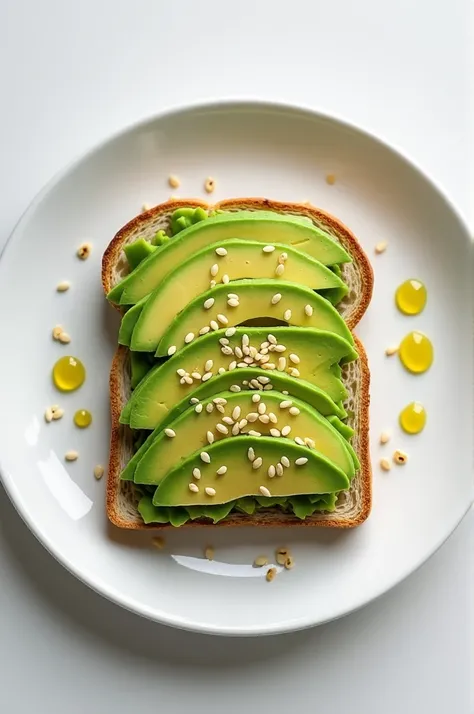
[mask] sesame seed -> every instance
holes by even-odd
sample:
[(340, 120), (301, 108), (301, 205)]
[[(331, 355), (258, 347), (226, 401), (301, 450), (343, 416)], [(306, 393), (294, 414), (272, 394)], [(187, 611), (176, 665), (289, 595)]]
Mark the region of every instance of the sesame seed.
[(288, 322), (291, 320), (292, 312), (290, 309), (287, 309), (284, 313), (283, 318), (284, 316), (284, 320)]
[(216, 426), (216, 430), (220, 432), (222, 434), (227, 435), (229, 431), (227, 427), (223, 424), (222, 423), (218, 423)]
[(387, 348), (386, 348), (385, 352), (386, 356), (391, 356), (397, 353), (398, 351), (398, 347), (396, 346), (392, 346)]
[(206, 452), (204, 451), (200, 453), (200, 457), (203, 462), (208, 464), (211, 462), (211, 458), (209, 454)]
[(300, 373), (298, 369), (296, 368), (291, 368), (289, 371), (290, 375), (294, 377), (300, 377)]
[(207, 360), (204, 367), (205, 371), (206, 372), (210, 372), (208, 371), (212, 370), (213, 364), (213, 360), (209, 359), (210, 360)]
[(235, 334), (236, 330), (235, 326), (230, 328), (228, 328), (225, 332), (226, 337), (231, 337)]
[(179, 178), (175, 175), (170, 175), (168, 178), (168, 182), (170, 187), (175, 188), (179, 188), (180, 184), (180, 182)]
[(248, 422), (252, 423), (258, 420), (258, 416), (259, 416), (257, 412), (251, 412), (247, 414), (246, 418), (248, 421)]
[(229, 391), (236, 393), (240, 392), (241, 391), (241, 387), (238, 385), (234, 384), (229, 387)]
[(276, 424), (278, 420), (276, 415), (272, 412), (268, 413), (269, 418), (272, 423)]
[(268, 245), (264, 246), (263, 249), (262, 249), (264, 253), (272, 253), (275, 249), (275, 247), (271, 245)]
[(167, 437), (168, 436), (169, 438), (173, 438), (176, 436), (176, 432), (172, 429), (170, 428), (166, 428), (164, 431)]
[(229, 356), (233, 355), (233, 351), (231, 347), (226, 345), (226, 346), (221, 347), (221, 351), (223, 355)]
[(215, 252), (218, 256), (222, 257), (227, 255), (227, 250), (223, 247), (218, 247), (215, 251)]
[(205, 493), (209, 496), (214, 496), (216, 495), (216, 491), (214, 488), (210, 487), (206, 487), (205, 489)]
[(377, 243), (375, 247), (375, 253), (378, 254), (382, 254), (387, 249), (387, 245), (388, 245), (386, 241), (382, 241), (382, 242)]
[(244, 418), (240, 420), (239, 424), (239, 428), (241, 429), (245, 428), (246, 425), (247, 427), (248, 421), (248, 420)]
[(274, 370), (276, 369), (276, 365), (273, 363), (272, 363), (269, 362), (262, 365), (262, 368), (266, 370)]
[(267, 582), (271, 582), (276, 576), (277, 575), (277, 571), (276, 568), (272, 567), (274, 568), (269, 568), (266, 574), (266, 580)]
[(261, 467), (263, 463), (263, 461), (262, 457), (256, 457), (252, 464), (252, 469), (256, 470), (257, 469)]
[(308, 458), (306, 457), (300, 457), (296, 459), (295, 463), (297, 466), (301, 466), (306, 464), (308, 462)]
[(299, 445), (304, 446), (305, 445), (304, 441), (300, 436), (299, 438), (298, 436), (294, 438), (295, 443)]
[(289, 457), (283, 456), (281, 458), (281, 462), (284, 467), (289, 468), (290, 466), (290, 462), (288, 458)]
[(270, 344), (276, 345), (277, 343), (277, 339), (274, 335), (270, 333), (267, 337)]
[(288, 397), (289, 393), (287, 390), (286, 390), (282, 390), (282, 394), (287, 395)]
[(228, 284), (230, 280), (229, 276), (226, 274), (224, 274), (222, 278), (222, 283), (224, 284)]
[(229, 368), (229, 372), (230, 371), (234, 370), (237, 366), (237, 362), (236, 361), (232, 361), (229, 365), (228, 370)]
[(233, 436), (237, 436), (240, 432), (240, 427), (238, 423), (235, 423), (232, 428), (231, 433)]
[(221, 314), (217, 314), (217, 319), (221, 324), (226, 325), (228, 324), (228, 319), (225, 315)]
[(281, 429), (281, 433), (283, 437), (287, 437), (290, 434), (291, 430), (291, 426), (287, 425)]
[(380, 462), (380, 467), (385, 471), (389, 471), (391, 468), (391, 464), (388, 458), (382, 458)]
[(201, 472), (199, 468), (195, 467), (193, 470), (192, 475), (193, 473), (193, 478), (195, 478), (197, 480), (201, 479)]
[(305, 437), (304, 441), (305, 445), (309, 448), (315, 448), (315, 441), (312, 439), (308, 437)]
[(280, 293), (275, 293), (277, 294), (274, 294), (271, 300), (271, 304), (276, 305), (280, 301), (282, 296)]
[(199, 403), (195, 407), (195, 412), (199, 414), (200, 413), (201, 413), (203, 409), (203, 405)]
[(277, 463), (276, 466), (276, 475), (278, 476), (282, 476), (284, 472), (283, 467), (281, 463)]
[(208, 443), (210, 444), (214, 443), (215, 438), (213, 433), (211, 431), (207, 431), (207, 435), (206, 433)]
[(255, 453), (253, 447), (249, 447), (247, 453), (247, 457), (249, 461), (253, 462), (255, 458)]
[(274, 346), (274, 351), (279, 352), (285, 352), (286, 350), (286, 346), (282, 344), (279, 344)]
[(232, 413), (232, 417), (234, 420), (238, 420), (240, 418), (241, 412), (241, 408), (238, 404), (233, 410)]
[(294, 364), (298, 364), (300, 363), (300, 359), (297, 354), (291, 353), (289, 356), (290, 361), (294, 363)]
[(208, 380), (213, 376), (212, 373), (213, 372), (207, 371), (202, 377), (202, 382), (206, 382)]
[(210, 324), (211, 329), (215, 331), (219, 329), (219, 326), (217, 322), (211, 319)]
[(248, 334), (244, 333), (242, 336), (242, 344), (244, 347), (248, 347), (250, 342)]
[(229, 416), (225, 416), (221, 419), (223, 423), (228, 425), (231, 426), (233, 425), (235, 420), (231, 417)]
[(276, 474), (276, 470), (274, 464), (270, 465), (267, 472), (269, 477), (270, 478), (274, 478)]
[(215, 264), (211, 266), (210, 273), (212, 277), (215, 277), (217, 274), (219, 270), (219, 268), (217, 264)]
[(250, 384), (249, 386), (255, 389), (260, 389), (261, 386), (257, 379), (253, 378), (250, 382)]
[(227, 466), (224, 465), (217, 469), (216, 474), (220, 476), (220, 475), (224, 475), (227, 471)]
[(244, 361), (240, 362), (236, 365), (240, 368), (247, 368), (248, 366), (249, 365), (245, 362)]
[(270, 383), (266, 385), (263, 388), (264, 391), (272, 390), (273, 389), (273, 385)]
[(70, 287), (70, 283), (67, 281), (63, 281), (59, 283), (56, 288), (57, 292), (64, 292), (68, 291)]
[(385, 431), (380, 435), (380, 444), (386, 444), (390, 440), (390, 436), (391, 436), (389, 432)]
[(262, 402), (258, 404), (257, 410), (260, 415), (265, 413), (266, 411), (266, 404)]
[(253, 566), (256, 567), (262, 567), (268, 564), (268, 558), (265, 556), (258, 556), (254, 561)]
[(184, 377), (183, 376), (180, 380), (180, 384), (183, 385), (187, 382), (186, 381)]
[(275, 428), (271, 428), (270, 431), (270, 435), (274, 437), (280, 437), (281, 435), (280, 431), (279, 430)]
[(199, 488), (197, 484), (191, 482), (188, 485), (189, 490), (194, 493), (198, 493), (199, 492)]
[[(268, 488), (264, 486), (260, 486), (259, 488), (260, 494), (266, 497), (271, 497), (271, 493)], [(268, 573), (267, 574), (268, 576)]]
[(216, 408), (220, 413), (224, 414), (225, 412), (225, 407), (221, 404), (216, 404)]
[(244, 355), (243, 354), (242, 349), (238, 346), (237, 345), (234, 349), (235, 355), (240, 359), (242, 359)]
[(218, 374), (220, 375), (224, 374), (226, 370), (225, 369), (224, 367), (220, 367), (218, 370)]
[(278, 264), (277, 268), (275, 270), (275, 274), (278, 278), (279, 277), (284, 273), (284, 270), (285, 268), (283, 264)]
[(280, 357), (278, 360), (277, 367), (278, 371), (285, 371), (286, 367), (286, 358), (284, 357)]
[(191, 376), (196, 380), (199, 381), (202, 379), (202, 375), (198, 372), (192, 372)]
[(239, 307), (240, 305), (238, 299), (232, 298), (227, 301), (227, 305), (230, 307)]
[(206, 300), (203, 305), (206, 310), (210, 309), (214, 304), (215, 303), (215, 299), (211, 297)]
[(309, 316), (309, 317), (313, 315), (313, 308), (311, 305), (307, 304), (304, 309), (306, 315)]
[(300, 410), (295, 406), (291, 406), (293, 407), (290, 407), (289, 412), (291, 415), (296, 416), (300, 414)]
[(278, 259), (279, 261), (279, 263), (283, 263), (287, 260), (288, 256), (286, 252), (282, 252), (284, 253), (281, 253)]
[(168, 349), (167, 353), (169, 357), (176, 353), (177, 347), (176, 345), (171, 345)]
[(250, 354), (250, 348), (248, 345), (244, 345), (242, 348), (242, 352), (244, 356), (249, 356)]
[(210, 282), (210, 287), (211, 289), (215, 287), (216, 285), (216, 280), (212, 279)]
[(176, 370), (177, 375), (181, 377), (185, 376), (186, 372), (184, 369), (180, 368)]
[(256, 403), (260, 402), (261, 398), (260, 394), (255, 394), (253, 395), (252, 396), (252, 402)]
[(70, 462), (74, 461), (78, 459), (79, 454), (78, 452), (74, 450), (69, 450), (71, 451), (66, 452), (65, 456), (65, 460)]
[(210, 330), (210, 327), (208, 326), (203, 326), (199, 331), (199, 335), (203, 335), (207, 334)]
[(265, 385), (269, 383), (270, 382), (270, 378), (266, 376), (259, 376), (257, 379), (259, 383)]
[(256, 437), (260, 437), (261, 436), (261, 432), (254, 430), (249, 430), (248, 433), (248, 435)]
[(93, 472), (96, 479), (96, 480), (100, 480), (104, 474), (105, 470), (103, 466), (101, 465), (96, 465)]
[(206, 406), (206, 412), (211, 414), (214, 409), (214, 404), (212, 403), (208, 403)]
[(268, 424), (270, 421), (270, 419), (268, 415), (266, 414), (262, 414), (260, 415), (259, 416), (259, 420), (261, 423)]
[(224, 337), (219, 339), (219, 343), (224, 346), (228, 346), (229, 345), (229, 341), (228, 339)]
[(193, 380), (191, 376), (189, 375), (185, 375), (185, 377), (183, 378), (186, 384), (191, 385), (193, 384)]

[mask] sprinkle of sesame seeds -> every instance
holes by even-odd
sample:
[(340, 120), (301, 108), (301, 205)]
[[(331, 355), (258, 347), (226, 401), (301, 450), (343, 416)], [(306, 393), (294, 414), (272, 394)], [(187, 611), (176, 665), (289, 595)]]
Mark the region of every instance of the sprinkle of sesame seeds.
[(205, 489), (205, 493), (209, 496), (211, 496), (211, 497), (216, 495), (216, 491), (214, 488), (210, 487), (206, 487)]
[(255, 470), (261, 467), (263, 463), (263, 461), (262, 457), (256, 457), (252, 464), (252, 468)]
[(183, 385), (186, 383), (185, 377), (182, 377), (180, 380), (180, 384)]
[(293, 353), (289, 355), (289, 360), (295, 364), (299, 364), (300, 363), (300, 359), (299, 356)]
[(260, 486), (259, 488), (260, 494), (266, 497), (271, 497), (271, 493), (268, 488), (264, 486)]
[(262, 414), (260, 415), (259, 416), (259, 420), (261, 423), (268, 424), (270, 421), (270, 419), (268, 415), (266, 414)]
[(232, 298), (227, 301), (227, 305), (230, 307), (239, 307), (240, 305), (239, 300), (234, 298)]
[(222, 434), (227, 435), (229, 431), (228, 428), (228, 427), (221, 423), (218, 423), (216, 426), (216, 430), (220, 432)]
[(213, 264), (210, 269), (210, 273), (212, 277), (215, 277), (217, 274), (219, 270), (219, 268), (218, 264)]
[(277, 339), (274, 335), (270, 333), (267, 337), (268, 339), (269, 344), (277, 345)]
[(294, 438), (295, 443), (299, 445), (304, 446), (305, 445), (304, 441), (300, 436), (299, 438), (298, 436)]
[(274, 478), (276, 474), (276, 469), (274, 465), (273, 464), (268, 467), (268, 471), (267, 471), (269, 478)]
[(296, 416), (300, 414), (300, 409), (295, 406), (293, 406), (289, 408), (289, 413), (294, 416)]
[(192, 482), (188, 484), (189, 491), (190, 491), (194, 493), (198, 493), (199, 492), (199, 488), (198, 485)]
[(407, 463), (408, 458), (407, 454), (400, 450), (396, 450), (393, 455), (393, 461), (398, 465), (403, 465)]
[(250, 348), (248, 345), (244, 345), (242, 348), (242, 352), (244, 356), (249, 356), (250, 354)]
[(254, 430), (249, 430), (248, 433), (248, 435), (256, 437), (260, 437), (261, 436), (261, 432)]
[(304, 442), (307, 447), (311, 449), (314, 449), (315, 447), (315, 441), (312, 439), (308, 437), (305, 437)]
[(215, 438), (213, 433), (211, 431), (207, 431), (207, 433), (206, 435), (208, 443), (210, 444), (214, 443)]
[(304, 465), (308, 462), (308, 458), (306, 457), (298, 457), (295, 462), (296, 466), (300, 466)]
[(260, 389), (261, 386), (257, 379), (253, 378), (254, 379), (250, 380), (249, 386), (252, 388), (256, 389)]
[(274, 305), (279, 304), (277, 303), (281, 300), (282, 296), (280, 293), (275, 293), (271, 299), (271, 304)]
[(226, 274), (224, 274), (222, 278), (222, 283), (224, 284), (228, 284), (230, 280), (229, 276)]
[(279, 437), (281, 436), (281, 432), (277, 429), (275, 428), (271, 428), (270, 431), (270, 435), (274, 437)]
[(200, 457), (203, 462), (208, 464), (211, 462), (211, 458), (209, 454), (206, 452), (204, 451), (200, 453)]
[(272, 253), (275, 249), (275, 247), (271, 245), (267, 245), (263, 247), (262, 251), (265, 253)]
[(214, 304), (215, 303), (215, 299), (211, 297), (206, 300), (203, 305), (206, 310), (210, 309)]
[(201, 479), (201, 472), (199, 468), (196, 467), (194, 468), (192, 473), (194, 478), (197, 480)]
[(228, 319), (225, 315), (221, 314), (217, 314), (217, 319), (221, 324), (226, 325), (228, 324)]
[(284, 467), (289, 468), (290, 464), (288, 457), (284, 456), (282, 456), (280, 462), (281, 460), (281, 463)]
[(212, 403), (208, 403), (206, 406), (206, 412), (211, 414), (214, 409), (214, 404)]
[(277, 268), (275, 270), (275, 275), (278, 277), (282, 276), (284, 272), (285, 268), (284, 264), (278, 264)]
[(239, 428), (241, 429), (245, 428), (246, 425), (247, 427), (248, 421), (248, 420), (244, 418), (240, 420), (239, 424)]
[(241, 387), (239, 385), (235, 384), (234, 384), (229, 387), (229, 391), (236, 393), (240, 392), (241, 391)]
[(227, 255), (227, 250), (223, 247), (218, 247), (215, 251), (215, 252), (218, 256), (222, 257)]
[(290, 434), (291, 430), (291, 426), (287, 425), (281, 429), (281, 433), (283, 437), (287, 437)]
[(232, 361), (229, 365), (228, 370), (229, 368), (229, 372), (230, 371), (234, 370), (237, 366), (237, 362), (236, 361)]
[(169, 357), (170, 356), (174, 355), (177, 349), (177, 346), (175, 345), (171, 345), (168, 349), (167, 353)]
[(167, 437), (168, 436), (169, 438), (173, 438), (176, 436), (176, 432), (172, 429), (170, 428), (166, 428), (164, 431)]
[(211, 319), (210, 324), (211, 329), (215, 331), (219, 329), (219, 326), (217, 322)]
[(219, 469), (217, 469), (216, 474), (220, 476), (220, 475), (224, 475), (227, 471), (227, 466), (223, 465), (224, 466), (219, 467)]
[(278, 476), (282, 476), (284, 472), (284, 471), (283, 467), (281, 463), (277, 463), (276, 466), (276, 475)]
[(232, 428), (231, 433), (233, 436), (237, 436), (240, 432), (240, 427), (238, 423), (235, 423)]
[(289, 309), (287, 309), (284, 313), (284, 315), (283, 316), (285, 321), (289, 322), (291, 318), (292, 314), (292, 311)]
[(207, 334), (210, 330), (210, 327), (208, 326), (203, 326), (199, 331), (199, 335), (203, 335)]
[(226, 337), (231, 337), (235, 334), (236, 330), (235, 326), (230, 328), (228, 328), (225, 332)]

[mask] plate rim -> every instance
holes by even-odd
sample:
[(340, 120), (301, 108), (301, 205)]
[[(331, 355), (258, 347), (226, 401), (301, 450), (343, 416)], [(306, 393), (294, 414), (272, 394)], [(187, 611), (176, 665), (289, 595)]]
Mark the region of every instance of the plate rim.
[[(455, 217), (472, 248), (474, 237), (471, 233), (466, 218), (444, 188), (421, 168), (418, 163), (396, 144), (335, 114), (302, 104), (280, 101), (264, 100), (247, 97), (189, 102), (172, 106), (127, 125), (95, 143), (56, 172), (52, 176), (33, 198), (15, 224), (0, 253), (0, 272), (4, 269), (6, 256), (16, 236), (28, 222), (32, 214), (54, 187), (97, 152), (125, 136), (174, 116), (200, 111), (232, 110), (277, 111), (335, 124), (377, 144), (418, 174), (429, 186)], [(251, 636), (280, 634), (302, 630), (322, 625), (350, 614), (373, 602), (397, 586), (426, 563), (452, 535), (474, 503), (474, 494), (457, 521), (448, 533), (432, 546), (425, 558), (406, 571), (388, 589), (383, 587), (368, 599), (364, 598), (331, 617), (321, 620), (309, 615), (302, 618), (264, 626), (236, 627), (203, 624), (196, 621), (188, 621), (160, 610), (153, 610), (124, 595), (83, 568), (79, 570), (51, 541), (43, 532), (36, 522), (34, 516), (24, 504), (13, 479), (3, 465), (0, 453), (0, 479), (7, 495), (15, 510), (33, 535), (61, 566), (96, 593), (128, 611), (160, 624), (198, 633), (226, 636)]]

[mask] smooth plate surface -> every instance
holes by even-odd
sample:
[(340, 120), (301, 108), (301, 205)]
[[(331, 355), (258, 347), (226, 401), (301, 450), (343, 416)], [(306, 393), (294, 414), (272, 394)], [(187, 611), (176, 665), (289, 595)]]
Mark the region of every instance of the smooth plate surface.
[[(413, 166), (376, 140), (344, 124), (311, 113), (269, 105), (232, 104), (194, 108), (164, 116), (131, 129), (92, 152), (48, 186), (19, 223), (0, 261), (0, 323), (5, 343), (0, 389), (4, 406), (0, 415), (0, 464), (4, 483), (19, 512), (42, 542), (68, 569), (104, 595), (147, 617), (176, 626), (215, 633), (248, 634), (279, 632), (315, 625), (347, 613), (383, 593), (420, 565), (450, 534), (472, 501), (472, 254), (469, 235), (449, 203)], [(109, 527), (104, 514), (104, 482), (95, 482), (92, 472), (96, 463), (106, 463), (108, 447), (108, 372), (117, 337), (117, 319), (104, 300), (100, 285), (100, 257), (115, 231), (140, 210), (142, 202), (159, 203), (171, 194), (204, 198), (203, 181), (209, 175), (216, 180), (215, 198), (258, 195), (289, 201), (309, 201), (335, 214), (352, 228), (373, 261), (376, 282), (373, 302), (358, 331), (368, 350), (372, 374), (372, 450), (374, 465), (374, 509), (368, 522), (356, 531), (233, 531), (169, 532), (165, 551), (150, 549), (150, 534), (123, 534)], [(396, 357), (386, 358), (383, 351), (414, 328), (429, 334), (436, 350), (432, 370), (421, 376), (406, 374)], [(54, 360), (66, 353), (82, 358), (88, 370), (86, 385), (76, 393), (58, 396), (49, 377)], [(408, 318), (397, 313), (393, 297), (397, 284), (410, 277), (420, 278), (428, 287), (428, 304), (421, 316)], [(297, 567), (266, 584), (263, 572), (250, 567), (255, 556), (283, 544), (291, 547)], [(402, 406), (416, 399), (425, 404), (429, 423), (420, 437), (402, 435), (396, 423)], [(407, 466), (380, 473), (377, 461), (398, 447), (410, 454)], [(91, 409), (95, 419), (92, 428), (79, 432), (71, 423), (77, 408)], [(46, 406), (59, 402), (67, 412), (62, 420), (46, 426), (43, 417)], [(59, 322), (73, 336), (70, 346), (51, 341), (51, 329)], [(84, 240), (93, 242), (93, 253), (87, 262), (78, 261), (74, 250)], [(392, 428), (393, 438), (386, 447), (378, 447), (379, 433)], [(178, 174), (182, 188), (172, 191), (166, 184), (169, 173)], [(215, 562), (204, 561), (203, 548), (211, 542), (216, 551)], [(63, 453), (77, 448), (80, 460), (66, 466)], [(54, 289), (60, 280), (70, 280), (73, 288), (63, 295)], [(389, 242), (387, 252), (375, 258), (373, 248), (381, 240)], [(335, 174), (335, 185), (326, 184), (326, 174)]]

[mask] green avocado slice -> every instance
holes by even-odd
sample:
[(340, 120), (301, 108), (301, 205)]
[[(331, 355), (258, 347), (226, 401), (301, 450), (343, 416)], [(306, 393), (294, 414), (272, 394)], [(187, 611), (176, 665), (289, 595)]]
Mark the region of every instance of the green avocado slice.
[[(254, 429), (265, 435), (280, 434), (281, 428), (290, 427), (291, 431), (284, 435), (290, 440), (300, 440), (311, 439), (315, 449), (330, 460), (352, 479), (355, 472), (351, 446), (331, 424), (318, 412), (304, 402), (295, 398), (291, 399), (276, 391), (257, 392), (224, 392), (202, 401), (202, 408), (198, 413), (192, 405), (175, 420), (166, 425), (176, 434), (173, 438), (168, 437), (162, 428), (156, 430), (131, 460), (125, 469), (129, 474), (136, 466), (133, 477), (136, 483), (158, 485), (167, 472), (197, 449), (207, 447), (209, 432), (215, 441), (233, 436), (231, 420), (238, 422), (249, 414), (255, 419), (258, 407), (265, 404), (266, 416), (253, 422), (249, 420), (234, 436), (245, 434)], [(300, 413), (292, 414), (288, 408), (296, 408)], [(212, 411), (208, 412), (208, 405), (212, 405)], [(216, 402), (222, 410), (217, 409)], [(273, 421), (268, 420), (270, 414)]]
[[(256, 279), (274, 279), (274, 293), (282, 291), (287, 283), (298, 284), (325, 291), (325, 295), (330, 296), (331, 290), (337, 290), (338, 296), (347, 292), (347, 287), (335, 273), (316, 260), (291, 247), (279, 245), (273, 253), (264, 253), (261, 243), (256, 241), (230, 240), (224, 243), (212, 244), (194, 254), (156, 286), (143, 307), (133, 331), (130, 348), (139, 351), (155, 351), (166, 329), (177, 315), (191, 302), (210, 289), (210, 280), (221, 281), (226, 274), (232, 283), (222, 285), (231, 294), (235, 292), (232, 281), (249, 278), (249, 285)], [(217, 318), (219, 312), (214, 308), (206, 310), (201, 302), (201, 314), (197, 332)], [(239, 308), (231, 308), (225, 300), (223, 314), (231, 320), (231, 314), (239, 312)], [(283, 254), (287, 256), (281, 276), (276, 275), (279, 257)], [(274, 312), (283, 319), (282, 301)], [(220, 249), (226, 249), (226, 255), (220, 256), (215, 253)], [(253, 313), (248, 317), (258, 317), (260, 313)], [(123, 303), (128, 296), (125, 290)]]
[(109, 293), (108, 299), (114, 302), (119, 301), (123, 304), (134, 304), (157, 287), (167, 274), (179, 268), (188, 258), (190, 253), (199, 251), (211, 243), (220, 243), (226, 240), (238, 238), (248, 241), (257, 241), (264, 245), (277, 243), (296, 248), (325, 265), (351, 262), (351, 258), (340, 244), (329, 235), (308, 221), (292, 216), (262, 211), (241, 211), (233, 213), (221, 213), (193, 225), (179, 232), (174, 238), (158, 248), (154, 253), (147, 258)]
[[(259, 496), (282, 497), (306, 494), (331, 493), (349, 488), (349, 481), (346, 475), (330, 461), (319, 453), (286, 440), (264, 436), (257, 438), (250, 436), (242, 436), (235, 439), (224, 439), (208, 446), (205, 451), (210, 458), (210, 463), (206, 463), (201, 459), (202, 449), (196, 452), (171, 470), (159, 485), (153, 498), (153, 504), (157, 506), (181, 506), (210, 505), (224, 503), (246, 496)], [(273, 478), (268, 475), (269, 466), (277, 464), (286, 457), (289, 461), (289, 467), (284, 468), (284, 474)], [(253, 462), (248, 458), (248, 451), (251, 446), (256, 456)], [(193, 479), (193, 471), (197, 467), (200, 472), (200, 480)], [(217, 474), (217, 470), (224, 465), (228, 468), (224, 475)], [(301, 465), (295, 464), (298, 459), (306, 460)], [(195, 485), (197, 492), (189, 488), (190, 483)]]
[[(275, 327), (270, 334), (265, 328), (234, 328), (235, 332), (231, 337), (225, 338), (225, 330), (219, 330), (208, 334), (199, 340), (188, 345), (166, 362), (152, 369), (131, 395), (130, 426), (135, 429), (154, 429), (169, 411), (185, 397), (192, 398), (194, 390), (203, 382), (191, 376), (198, 373), (202, 378), (208, 374), (216, 375), (219, 369), (232, 371), (233, 367), (246, 364), (236, 360), (235, 352), (230, 354), (218, 340), (225, 339), (230, 343), (225, 348), (241, 349), (243, 335), (247, 336), (251, 348), (261, 349), (269, 334), (281, 345), (286, 347), (286, 353), (296, 355), (300, 360), (297, 368), (287, 366), (288, 370), (297, 369), (297, 373), (291, 372), (292, 376), (300, 377), (323, 390), (335, 402), (343, 400), (347, 393), (340, 379), (339, 360), (349, 361), (357, 359), (357, 353), (347, 341), (333, 333), (311, 328)], [(206, 364), (212, 361), (212, 367), (206, 373)], [(268, 379), (272, 378), (272, 370), (268, 369)], [(270, 356), (282, 354), (269, 352)]]
[(139, 238), (131, 244), (125, 245), (124, 250), (131, 270), (133, 270), (145, 259), (156, 250), (156, 246), (147, 241), (143, 238)]
[[(229, 327), (241, 324), (251, 319), (266, 318), (287, 323), (294, 326), (309, 327), (326, 330), (337, 334), (353, 344), (353, 337), (342, 317), (328, 301), (309, 288), (300, 284), (270, 279), (247, 279), (233, 282), (229, 285), (218, 285), (195, 298), (167, 325), (154, 323), (149, 325), (148, 336), (162, 334), (156, 354), (166, 356), (170, 347), (174, 345), (179, 349), (185, 344), (185, 337), (191, 333), (198, 337), (202, 327), (209, 324), (211, 319), (217, 320), (217, 315), (222, 314), (227, 318)], [(206, 310), (205, 305), (213, 301), (212, 307)]]
[(338, 416), (334, 414), (335, 415), (328, 415), (328, 420), (340, 433), (346, 440), (350, 440), (354, 434), (354, 430), (348, 425), (342, 421)]
[(139, 317), (148, 298), (148, 295), (126, 311), (122, 318), (119, 331), (118, 342), (123, 345), (129, 346), (134, 328)]

